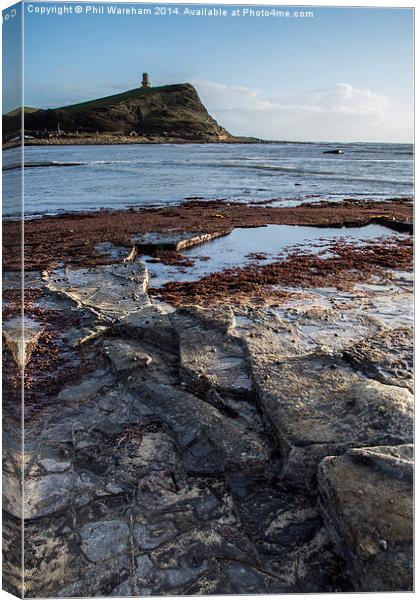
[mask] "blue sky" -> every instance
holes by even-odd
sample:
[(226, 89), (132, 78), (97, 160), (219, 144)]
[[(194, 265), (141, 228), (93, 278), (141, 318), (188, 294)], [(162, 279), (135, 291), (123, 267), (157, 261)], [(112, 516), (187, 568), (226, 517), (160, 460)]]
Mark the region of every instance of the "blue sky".
[(2, 44), (2, 62), (2, 84), (3, 112), (17, 107), (21, 105), (22, 91), (21, 68), (22, 53), (21, 36), (21, 5), (17, 5), (3, 11)]
[[(308, 7), (314, 14), (314, 18), (146, 16), (85, 15), (41, 16), (29, 12), (27, 2), (25, 20), (25, 105), (41, 107), (55, 107), (137, 87), (142, 71), (149, 71), (154, 85), (189, 81), (195, 84), (210, 113), (223, 125), (235, 133), (282, 139), (303, 139), (390, 141), (411, 141), (413, 122), (413, 12), (409, 9), (332, 8)], [(13, 101), (6, 99), (5, 110), (12, 108)]]

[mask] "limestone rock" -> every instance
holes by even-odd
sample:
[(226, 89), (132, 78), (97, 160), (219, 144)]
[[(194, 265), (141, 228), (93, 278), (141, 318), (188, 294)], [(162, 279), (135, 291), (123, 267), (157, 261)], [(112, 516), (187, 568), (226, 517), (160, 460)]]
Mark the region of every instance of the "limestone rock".
[(316, 353), (288, 360), (268, 361), (264, 346), (259, 348), (253, 344), (251, 356), (251, 364), (260, 402), (267, 418), (271, 422), (286, 461), (295, 448), (307, 449), (313, 446), (318, 459), (322, 458), (322, 445), (325, 451), (324, 455), (341, 453), (344, 449), (358, 446), (411, 443), (413, 433), (413, 396), (407, 389), (383, 384), (358, 375), (337, 355)]
[(250, 432), (246, 432), (231, 419), (224, 417), (221, 413), (204, 401), (188, 393), (180, 391), (172, 387), (155, 384), (147, 384), (139, 389), (141, 402), (145, 404), (165, 422), (175, 434), (178, 442), (183, 450), (184, 465), (188, 471), (198, 473), (219, 473), (245, 467), (249, 469), (263, 466), (269, 458), (270, 451), (265, 441), (259, 436)]
[(12, 354), (18, 366), (22, 369), (27, 365), (36, 347), (43, 330), (42, 324), (31, 318), (26, 317), (16, 317), (8, 320), (3, 323), (3, 332), (6, 343)]
[(156, 346), (159, 350), (175, 352), (178, 350), (178, 342), (175, 330), (169, 316), (156, 306), (151, 305), (129, 314), (118, 321), (115, 325), (115, 332), (121, 336), (141, 341), (146, 341), (150, 344)]
[(149, 305), (150, 301), (146, 292), (149, 278), (147, 269), (144, 262), (136, 261), (95, 267), (97, 268), (70, 268), (64, 274), (57, 272), (50, 273), (47, 284), (47, 288), (52, 291), (61, 293), (73, 300), (81, 307), (88, 307), (110, 318), (120, 317)]
[(61, 510), (69, 505), (71, 501), (72, 478), (70, 474), (64, 473), (55, 473), (38, 478), (26, 478), (24, 486), (24, 495), (22, 498), (20, 483), (17, 478), (4, 478), (4, 508), (12, 515), (17, 518), (31, 519), (35, 519)]
[(82, 550), (89, 560), (93, 562), (98, 562), (111, 559), (117, 555), (128, 553), (129, 530), (127, 524), (120, 521), (114, 520), (110, 521), (88, 523), (81, 528)]
[(409, 328), (384, 329), (371, 338), (365, 339), (353, 347), (346, 349), (344, 356), (353, 366), (363, 372), (368, 376), (390, 385), (396, 385), (413, 389), (413, 330)]
[(319, 482), (323, 512), (338, 547), (348, 563), (354, 589), (370, 592), (388, 591), (408, 591), (413, 589), (413, 470), (412, 445), (402, 445), (354, 449), (339, 457), (327, 457), (321, 462), (319, 470)]
[(394, 439), (403, 442), (411, 441), (412, 431), (413, 397), (407, 390), (382, 384), (359, 376), (346, 367), (339, 357), (319, 354), (315, 354), (299, 359), (265, 365), (256, 357), (252, 357), (255, 378), (260, 392), (260, 399), (267, 414), (273, 423), (283, 446), (307, 446), (311, 444), (344, 444), (359, 443), (370, 440)]
[(208, 242), (218, 237), (228, 235), (232, 229), (222, 230), (209, 232), (201, 231), (186, 231), (174, 230), (163, 233), (159, 232), (151, 232), (136, 236), (134, 236), (133, 240), (140, 252), (150, 252), (157, 249), (180, 251), (188, 248)]
[(199, 389), (203, 390), (212, 388), (222, 394), (244, 395), (251, 393), (252, 387), (246, 348), (242, 340), (231, 335), (229, 331), (232, 326), (230, 313), (214, 315), (214, 311), (210, 312), (212, 319), (205, 312), (191, 311), (187, 314), (183, 311), (183, 319), (173, 320), (178, 332), (180, 352), (180, 368), (184, 381), (193, 389)]

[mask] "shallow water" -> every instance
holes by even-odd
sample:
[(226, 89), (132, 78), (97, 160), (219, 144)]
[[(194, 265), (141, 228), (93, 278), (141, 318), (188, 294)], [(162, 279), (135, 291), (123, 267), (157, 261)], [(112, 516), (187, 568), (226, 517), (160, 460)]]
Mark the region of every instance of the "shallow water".
[(240, 267), (252, 262), (252, 254), (265, 254), (265, 258), (258, 258), (258, 264), (266, 264), (273, 261), (277, 256), (283, 256), (292, 250), (309, 251), (317, 253), (326, 252), (330, 243), (336, 240), (344, 240), (349, 242), (360, 243), (377, 238), (382, 238), (396, 235), (394, 231), (382, 226), (373, 224), (362, 227), (325, 228), (302, 226), (278, 225), (271, 225), (255, 228), (236, 228), (229, 235), (217, 238), (211, 241), (184, 251), (181, 255), (196, 260), (193, 267), (167, 265), (154, 262), (150, 257), (144, 256), (151, 278), (151, 286), (159, 287), (170, 281), (196, 281), (209, 274), (233, 267)]
[[(25, 214), (30, 216), (71, 211), (97, 210), (104, 207), (122, 209), (132, 206), (168, 205), (196, 196), (205, 200), (222, 199), (246, 202), (278, 199), (282, 201), (271, 205), (292, 205), (300, 202), (323, 199), (405, 197), (413, 194), (413, 146), (408, 144), (381, 144), (359, 143), (338, 145), (345, 151), (342, 155), (323, 154), (325, 150), (339, 146), (325, 143), (278, 143), (272, 144), (222, 144), (87, 146), (34, 146), (25, 148), (25, 162), (29, 168), (25, 169)], [(14, 193), (21, 177), (20, 170), (4, 170), (5, 216), (17, 215), (19, 211)], [(19, 161), (19, 149), (3, 152), (4, 168), (10, 168)]]

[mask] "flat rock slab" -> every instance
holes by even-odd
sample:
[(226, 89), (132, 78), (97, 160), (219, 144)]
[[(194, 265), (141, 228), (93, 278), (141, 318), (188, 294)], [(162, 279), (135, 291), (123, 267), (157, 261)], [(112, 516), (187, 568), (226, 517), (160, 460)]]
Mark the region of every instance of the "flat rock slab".
[(351, 371), (338, 357), (317, 353), (287, 361), (280, 361), (276, 364), (266, 364), (259, 356), (253, 355), (252, 360), (254, 377), (258, 387), (260, 399), (266, 414), (273, 424), (278, 435), (282, 447), (299, 446), (307, 446), (313, 444), (359, 444), (367, 441), (394, 440), (398, 443), (406, 443), (412, 441), (413, 415), (413, 396), (408, 390), (395, 386), (390, 386), (362, 377)]
[(232, 232), (231, 228), (226, 230), (222, 230), (210, 232), (200, 231), (189, 231), (187, 232), (176, 230), (163, 233), (155, 232), (146, 233), (134, 237), (132, 241), (137, 247), (139, 251), (148, 252), (155, 250), (169, 250), (180, 251), (196, 245), (199, 245), (219, 237), (227, 235)]
[(344, 356), (352, 366), (371, 377), (386, 384), (401, 386), (413, 390), (413, 365), (414, 361), (413, 352), (413, 330), (409, 328), (397, 328), (390, 330), (383, 330), (373, 337), (364, 340), (352, 347), (345, 350)]
[[(242, 340), (229, 334), (231, 313), (215, 315), (213, 311), (191, 311), (182, 311), (182, 318), (172, 318), (179, 338), (180, 364), (181, 376), (190, 388), (203, 390), (212, 388), (222, 394), (245, 395), (250, 394), (253, 386), (250, 373), (246, 346)], [(211, 319), (212, 314), (217, 318)]]
[(136, 261), (99, 267), (88, 269), (68, 269), (65, 273), (53, 272), (47, 276), (47, 288), (52, 291), (62, 293), (73, 300), (81, 307), (87, 307), (109, 318), (119, 318), (151, 304), (147, 292), (149, 276), (146, 266), (143, 261)]
[(328, 457), (321, 462), (318, 474), (322, 505), (326, 520), (341, 553), (347, 560), (355, 589), (368, 592), (391, 591), (409, 591), (413, 589), (413, 448), (410, 444), (394, 447), (376, 447), (355, 449), (340, 457)]
[(89, 523), (81, 527), (80, 533), (82, 542), (81, 547), (82, 551), (91, 562), (98, 562), (111, 559), (118, 555), (128, 553), (129, 545), (129, 530), (127, 524), (121, 521), (113, 520), (106, 522), (97, 522)]
[(341, 453), (348, 448), (362, 446), (411, 443), (413, 438), (413, 396), (410, 391), (402, 387), (387, 385), (355, 373), (341, 357), (320, 352), (287, 359), (273, 359), (270, 350), (258, 344), (258, 339), (249, 344), (252, 372), (259, 400), (267, 419), (272, 423), (274, 433), (284, 456), (284, 476), (309, 485), (315, 474), (317, 462), (324, 456)]
[(221, 474), (235, 470), (264, 468), (270, 456), (270, 449), (261, 437), (245, 430), (206, 402), (192, 395), (169, 386), (148, 383), (138, 388), (140, 402), (147, 405), (153, 413), (159, 416), (175, 434), (179, 445), (183, 450), (184, 466), (188, 472), (200, 474)]
[(168, 315), (156, 306), (151, 304), (140, 310), (131, 313), (120, 319), (115, 325), (116, 334), (123, 337), (141, 341), (145, 341), (163, 351), (178, 352), (178, 342), (176, 332)]
[(35, 519), (63, 509), (69, 506), (71, 501), (72, 479), (71, 474), (63, 473), (55, 473), (38, 478), (25, 480), (24, 489), (24, 496), (22, 496), (22, 490), (19, 480), (15, 477), (4, 477), (4, 496), (3, 500), (5, 510), (16, 518)]
[(101, 242), (95, 246), (95, 250), (99, 252), (111, 260), (127, 262), (133, 262), (136, 257), (137, 253), (136, 249), (134, 247), (130, 248), (125, 246), (118, 245), (110, 242)]

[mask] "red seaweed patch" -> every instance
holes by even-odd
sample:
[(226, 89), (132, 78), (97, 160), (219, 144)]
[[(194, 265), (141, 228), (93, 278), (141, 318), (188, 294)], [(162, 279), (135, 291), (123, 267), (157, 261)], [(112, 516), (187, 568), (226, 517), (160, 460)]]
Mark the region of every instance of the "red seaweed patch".
[(197, 281), (189, 282), (169, 282), (161, 289), (150, 288), (149, 292), (175, 305), (197, 304), (201, 306), (230, 303), (273, 304), (290, 295), (287, 288), (335, 287), (343, 290), (361, 281), (366, 281), (376, 276), (386, 278), (389, 270), (410, 271), (413, 265), (413, 245), (411, 237), (393, 236), (385, 240), (372, 240), (362, 245), (357, 245), (342, 241), (333, 242), (328, 249), (328, 256), (310, 253), (293, 252), (282, 260), (263, 265), (255, 263), (244, 267), (228, 269), (207, 276)]

